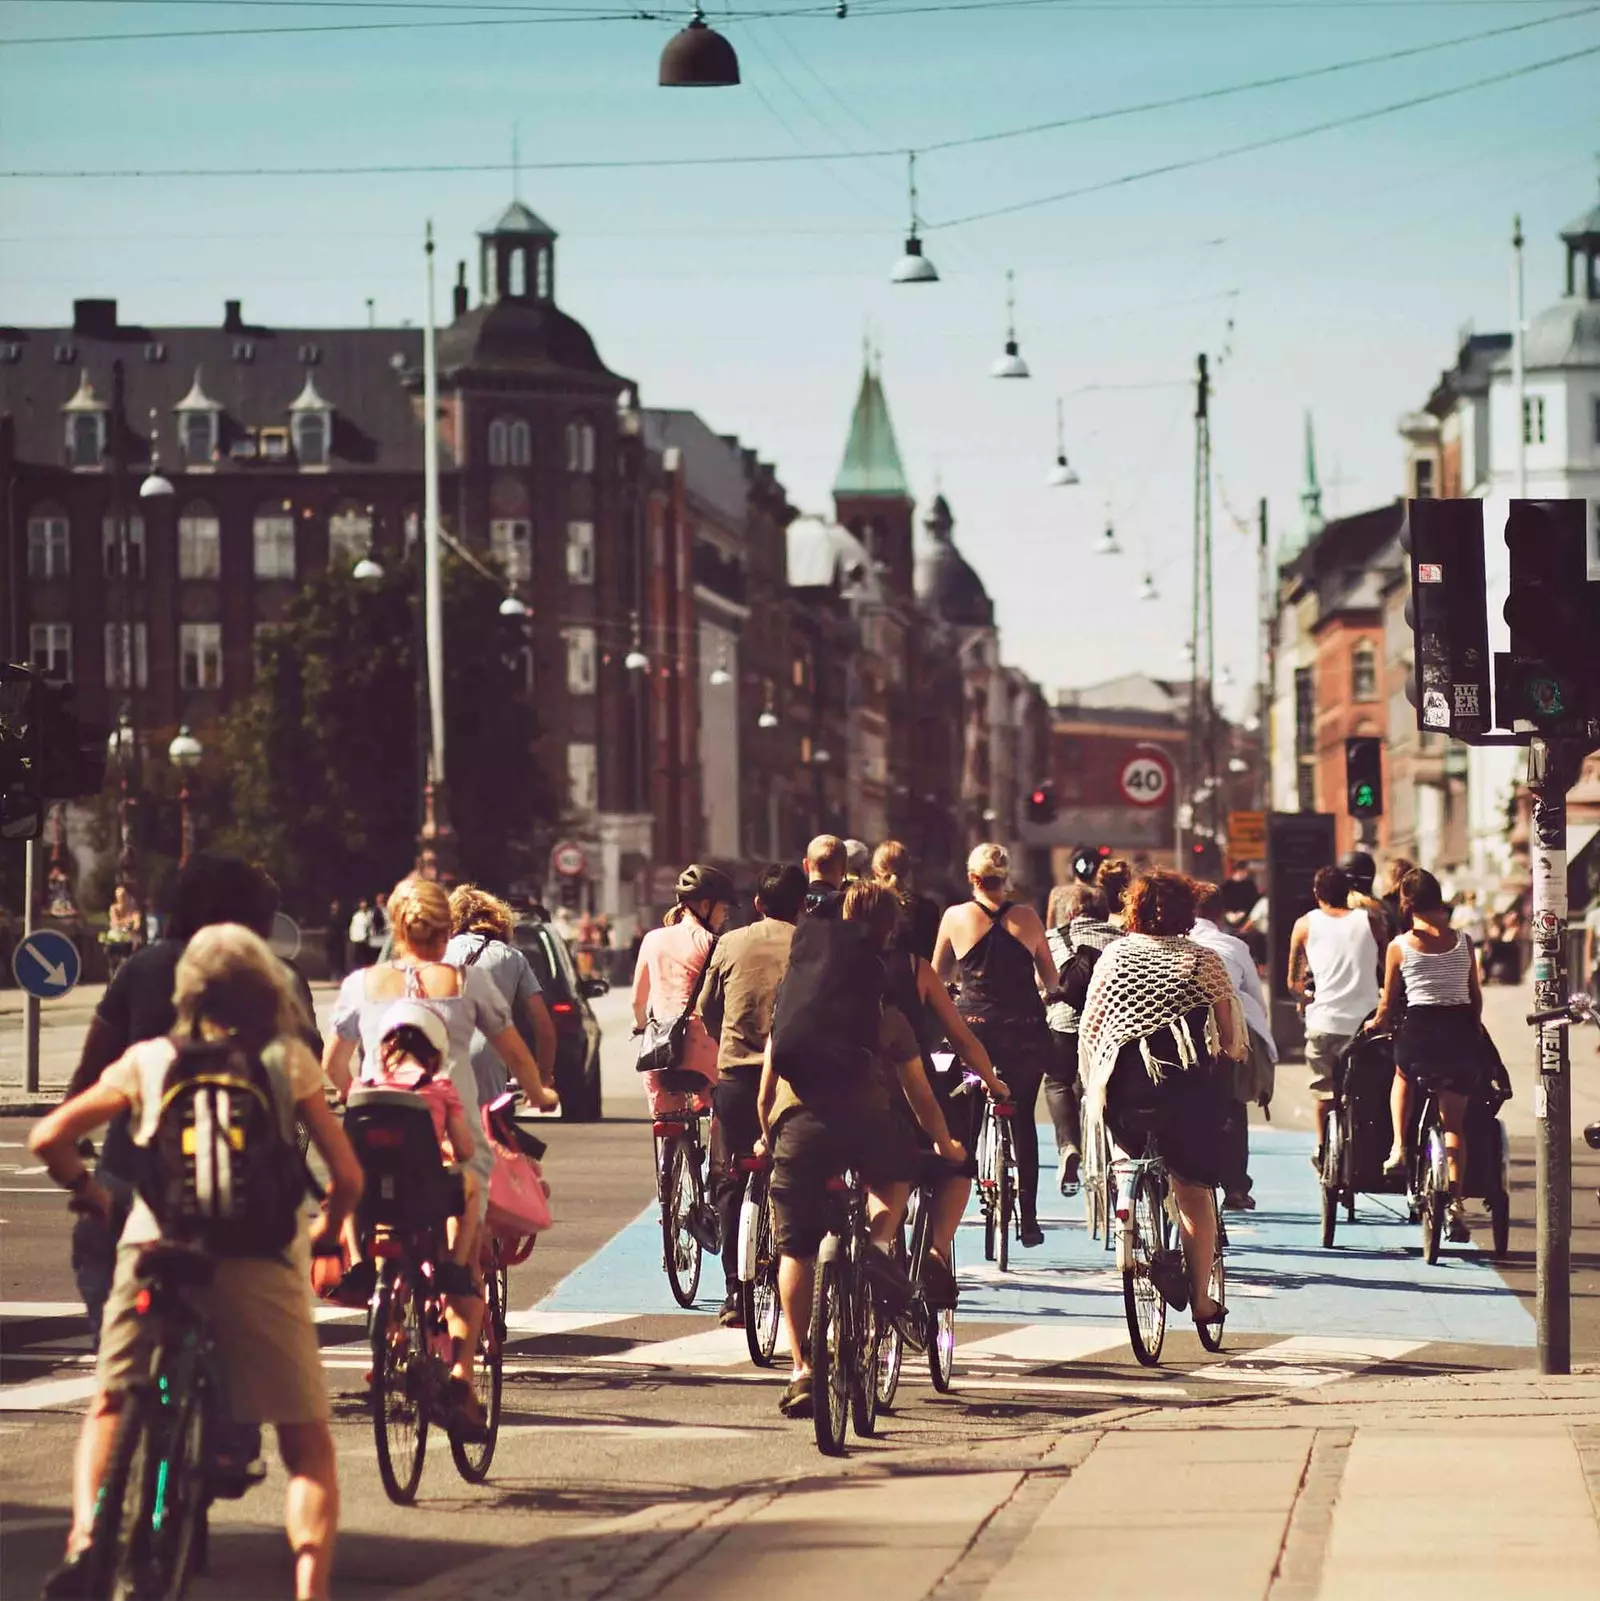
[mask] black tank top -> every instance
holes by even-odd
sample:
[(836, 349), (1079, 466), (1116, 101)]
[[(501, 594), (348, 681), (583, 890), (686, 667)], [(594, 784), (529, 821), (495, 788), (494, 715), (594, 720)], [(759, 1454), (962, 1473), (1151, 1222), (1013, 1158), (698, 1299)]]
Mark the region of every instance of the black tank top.
[(1033, 954), (1005, 927), (1002, 919), (1013, 903), (1006, 902), (993, 911), (977, 901), (973, 902), (990, 918), (990, 927), (955, 965), (960, 988), (958, 1005), (964, 1014), (995, 1022), (1028, 1023), (1044, 1021), (1044, 1004), (1038, 989)]

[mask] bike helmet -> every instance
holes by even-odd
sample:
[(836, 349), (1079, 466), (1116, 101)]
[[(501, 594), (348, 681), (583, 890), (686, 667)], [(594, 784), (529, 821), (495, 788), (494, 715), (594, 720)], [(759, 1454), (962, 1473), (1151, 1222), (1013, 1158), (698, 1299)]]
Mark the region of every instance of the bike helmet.
[(1351, 882), (1352, 886), (1363, 893), (1370, 894), (1376, 876), (1376, 862), (1368, 852), (1356, 850), (1348, 853), (1340, 860), (1339, 865)]
[(692, 863), (679, 875), (675, 891), (677, 902), (684, 903), (702, 900), (731, 904), (736, 900), (736, 892), (730, 878), (718, 868), (707, 864)]

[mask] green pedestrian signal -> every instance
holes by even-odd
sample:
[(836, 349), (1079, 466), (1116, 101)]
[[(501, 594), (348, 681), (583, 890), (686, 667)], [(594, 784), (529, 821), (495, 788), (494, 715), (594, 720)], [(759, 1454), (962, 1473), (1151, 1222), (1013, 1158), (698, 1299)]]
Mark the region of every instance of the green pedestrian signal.
[(1345, 739), (1347, 811), (1354, 818), (1372, 818), (1381, 815), (1383, 808), (1382, 781), (1382, 740), (1372, 736), (1358, 736)]
[(1373, 786), (1369, 783), (1363, 782), (1356, 785), (1353, 794), (1353, 805), (1358, 811), (1369, 812), (1373, 807), (1375, 796)]

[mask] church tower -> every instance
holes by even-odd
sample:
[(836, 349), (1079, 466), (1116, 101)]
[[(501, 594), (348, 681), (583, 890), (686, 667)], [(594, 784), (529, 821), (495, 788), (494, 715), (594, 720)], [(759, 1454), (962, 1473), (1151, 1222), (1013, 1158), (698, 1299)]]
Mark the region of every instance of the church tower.
[(900, 456), (878, 368), (869, 349), (866, 354), (845, 452), (833, 489), (836, 519), (855, 533), (879, 567), (887, 596), (910, 600), (913, 581), (913, 500)]

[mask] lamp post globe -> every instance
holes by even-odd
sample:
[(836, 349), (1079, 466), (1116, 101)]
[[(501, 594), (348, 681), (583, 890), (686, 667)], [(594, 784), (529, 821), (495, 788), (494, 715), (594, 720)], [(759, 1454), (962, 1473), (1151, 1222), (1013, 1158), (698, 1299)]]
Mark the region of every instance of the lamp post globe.
[(184, 771), (191, 770), (198, 765), (203, 755), (203, 748), (200, 742), (192, 733), (187, 725), (183, 725), (168, 747), (168, 757), (174, 767)]
[(708, 25), (702, 8), (697, 4), (690, 23), (668, 41), (660, 56), (658, 84), (667, 87), (729, 87), (739, 85), (741, 80), (737, 55), (728, 40)]

